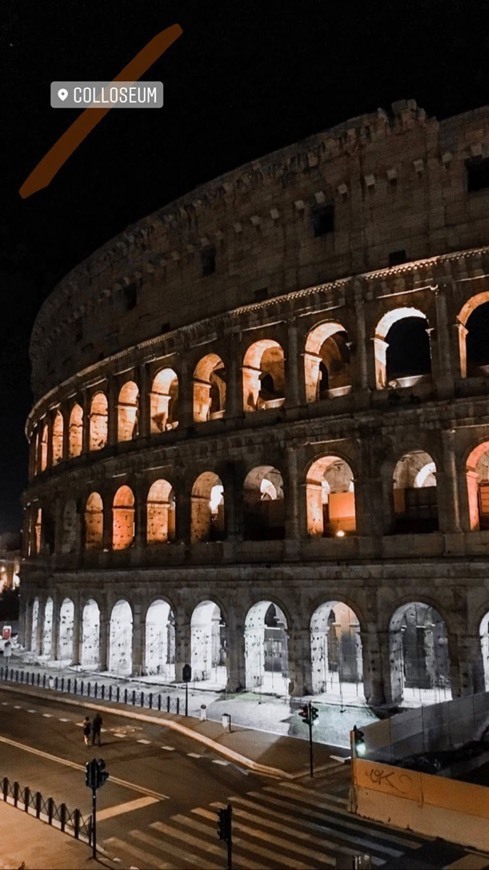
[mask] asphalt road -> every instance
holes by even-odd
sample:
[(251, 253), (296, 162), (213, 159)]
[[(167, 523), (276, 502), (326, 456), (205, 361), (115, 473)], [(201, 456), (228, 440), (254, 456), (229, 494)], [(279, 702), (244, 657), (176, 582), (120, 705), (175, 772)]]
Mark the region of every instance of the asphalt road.
[(44, 798), (53, 797), (56, 803), (65, 802), (72, 811), (77, 806), (85, 816), (91, 812), (91, 791), (85, 784), (85, 763), (95, 757), (104, 757), (110, 776), (108, 782), (98, 790), (99, 838), (122, 837), (129, 828), (167, 819), (176, 813), (187, 812), (195, 806), (226, 799), (231, 794), (241, 795), (264, 784), (264, 779), (229, 763), (206, 748), (162, 727), (103, 713), (102, 747), (85, 747), (81, 727), (85, 712), (83, 706), (77, 708), (42, 698), (38, 699), (0, 690), (0, 778), (6, 777), (43, 794)]

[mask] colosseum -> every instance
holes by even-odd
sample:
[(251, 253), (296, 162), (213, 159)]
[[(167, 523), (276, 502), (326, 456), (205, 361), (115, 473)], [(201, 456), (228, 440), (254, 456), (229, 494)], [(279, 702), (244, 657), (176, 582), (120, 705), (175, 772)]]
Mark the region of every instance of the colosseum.
[(160, 680), (178, 681), (187, 662), (198, 686), (302, 696), (314, 693), (395, 706), (416, 698), (470, 694), (489, 684), (489, 107), (438, 122), (409, 99), (382, 110), (358, 117), (228, 173), (135, 224), (75, 268), (53, 291), (39, 312), (30, 342), (34, 404), (25, 427), (30, 446), (30, 482), (24, 497), (25, 517), (21, 631), (25, 647), (37, 655), (119, 675), (156, 674)]

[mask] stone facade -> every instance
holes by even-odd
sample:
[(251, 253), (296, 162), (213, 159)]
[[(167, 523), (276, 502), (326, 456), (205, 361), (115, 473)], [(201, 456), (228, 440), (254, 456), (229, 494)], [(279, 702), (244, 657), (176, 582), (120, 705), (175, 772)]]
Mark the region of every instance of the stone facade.
[(489, 109), (481, 109), (440, 123), (407, 100), (386, 111), (361, 117), (229, 173), (130, 228), (74, 270), (45, 301), (34, 327), (31, 346), (35, 403), (25, 427), (30, 445), (30, 484), (25, 496), (25, 559), (22, 574), (24, 644), (38, 653), (126, 673), (154, 671), (179, 680), (184, 663), (191, 661), (196, 679), (236, 688), (286, 688), (296, 695), (361, 686), (369, 703), (398, 703), (405, 688), (449, 687), (455, 696), (483, 689), (489, 646), (489, 413), (487, 405), (489, 278)]

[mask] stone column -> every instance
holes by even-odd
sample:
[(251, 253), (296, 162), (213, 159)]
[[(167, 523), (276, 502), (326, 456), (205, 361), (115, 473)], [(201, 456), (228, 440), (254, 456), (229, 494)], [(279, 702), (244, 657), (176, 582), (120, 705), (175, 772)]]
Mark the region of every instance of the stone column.
[(64, 461), (68, 460), (69, 456), (69, 426), (70, 416), (69, 409), (68, 408), (64, 409), (60, 409), (62, 414), (63, 422), (63, 436), (62, 457)]
[(175, 613), (175, 681), (182, 681), (184, 664), (191, 664), (191, 626), (187, 614), (180, 610)]
[(76, 665), (80, 664), (82, 616), (83, 609), (78, 595), (74, 600), (73, 640), (72, 659), (72, 664)]
[(189, 544), (191, 537), (191, 495), (186, 481), (180, 480), (177, 484), (176, 504), (175, 508), (176, 514), (176, 543)]
[(139, 482), (135, 492), (135, 533), (134, 546), (139, 549), (144, 549), (147, 537), (147, 509), (146, 500), (143, 496), (142, 491), (142, 482)]
[(288, 631), (288, 657), (289, 691), (291, 696), (295, 697), (299, 697), (312, 694), (312, 673), (311, 650), (311, 638), (309, 628), (302, 628), (291, 627)]
[(180, 365), (179, 392), (179, 427), (187, 427), (193, 425), (193, 371), (186, 357), (182, 355)]
[(453, 698), (470, 695), (485, 690), (485, 685), (480, 638), (475, 635), (467, 635), (463, 633), (459, 633), (454, 636), (449, 634), (450, 679)]
[(398, 703), (400, 699), (399, 690), (392, 691), (391, 668), (389, 645), (389, 631), (377, 631), (376, 626), (369, 626), (368, 630), (360, 632), (362, 647), (365, 698), (368, 704), (374, 706), (381, 706), (387, 703)]
[(246, 683), (245, 643), (244, 634), (244, 625), (243, 614), (237, 613), (236, 608), (230, 607), (228, 613), (228, 620), (226, 624), (227, 664), (227, 684), (226, 689), (230, 692), (237, 692), (245, 689)]
[(42, 643), (44, 626), (45, 608), (45, 599), (39, 599), (39, 604), (38, 617), (36, 637), (36, 647), (34, 651), (36, 655), (42, 654)]
[(108, 668), (108, 650), (110, 630), (110, 620), (108, 614), (103, 614), (100, 611), (99, 642), (99, 656), (98, 669), (105, 672)]
[(286, 472), (287, 487), (284, 495), (286, 499), (285, 510), (285, 535), (287, 539), (297, 540), (299, 537), (299, 520), (298, 497), (298, 466), (296, 449), (293, 447), (287, 447), (285, 453), (287, 474)]
[(432, 358), (433, 373), (433, 377), (436, 383), (438, 396), (445, 398), (452, 396), (453, 392), (454, 383), (452, 363), (453, 357), (450, 346), (450, 339), (445, 292), (437, 284), (431, 288), (435, 294), (436, 316), (436, 329), (434, 335), (438, 351), (437, 356)]
[(132, 675), (137, 676), (142, 673), (143, 659), (143, 643), (145, 632), (145, 619), (142, 614), (142, 605), (138, 603), (133, 605), (133, 635), (132, 658)]
[(445, 498), (438, 498), (438, 509), (440, 529), (449, 532), (458, 532), (461, 530), (460, 519), (460, 503), (458, 485), (458, 475), (455, 451), (455, 430), (451, 429), (442, 431), (443, 463), (443, 468), (445, 487)]
[(52, 441), (53, 437), (53, 415), (51, 412), (47, 417), (47, 457), (46, 468), (51, 468), (53, 464), (53, 445)]
[(83, 414), (82, 443), (82, 454), (86, 454), (89, 452), (90, 432), (90, 401), (86, 390), (82, 390), (81, 403)]
[(232, 419), (242, 414), (243, 409), (241, 376), (240, 360), (238, 359), (240, 351), (237, 333), (231, 333), (228, 338), (227, 344), (226, 387), (226, 400), (225, 417)]
[(150, 387), (147, 366), (143, 364), (138, 367), (139, 395), (139, 437), (147, 437), (150, 433), (151, 429), (150, 424)]
[(285, 401), (286, 407), (296, 407), (300, 404), (299, 391), (299, 365), (300, 361), (298, 351), (298, 330), (295, 321), (288, 321), (287, 337), (288, 341), (287, 354), (285, 365)]
[(108, 402), (108, 418), (107, 441), (108, 445), (115, 445), (118, 440), (118, 394), (119, 390), (116, 378), (111, 378), (109, 381), (106, 393)]
[(52, 658), (57, 660), (59, 657), (59, 636), (60, 614), (60, 606), (57, 594), (56, 596), (53, 596), (53, 606), (52, 629), (52, 652), (51, 654)]
[(370, 354), (370, 365), (374, 374), (373, 359), (373, 351), (372, 344), (366, 334), (366, 327), (362, 285), (356, 281), (354, 289), (355, 310), (356, 318), (356, 333), (355, 342), (356, 346), (355, 359), (355, 364), (352, 368), (352, 375), (353, 389), (365, 390), (369, 384), (368, 375), (369, 361), (366, 354)]
[(101, 493), (103, 504), (103, 533), (102, 548), (104, 551), (108, 551), (112, 549), (113, 527), (113, 508), (112, 510), (113, 495), (106, 492)]
[(32, 645), (32, 600), (27, 601), (24, 609), (24, 616), (23, 635), (21, 635), (21, 641), (24, 645), (25, 649), (31, 651)]

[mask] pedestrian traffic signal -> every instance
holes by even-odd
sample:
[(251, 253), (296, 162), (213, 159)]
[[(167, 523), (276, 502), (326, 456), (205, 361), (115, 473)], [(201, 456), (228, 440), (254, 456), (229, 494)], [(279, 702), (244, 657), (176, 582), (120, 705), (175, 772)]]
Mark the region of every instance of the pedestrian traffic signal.
[(95, 760), (96, 768), (96, 788), (101, 787), (107, 780), (110, 774), (105, 770), (106, 766), (106, 762), (102, 759)]
[(314, 722), (318, 717), (318, 709), (315, 707), (311, 705), (310, 707), (311, 721)]
[(228, 806), (218, 811), (217, 831), (219, 839), (229, 842), (231, 835), (231, 829), (232, 807), (228, 803)]
[(299, 711), (299, 716), (303, 719), (305, 724), (310, 724), (310, 717), (309, 712), (310, 714), (309, 707), (311, 705), (305, 704), (307, 705), (303, 705)]
[(90, 762), (86, 762), (86, 786), (94, 790), (96, 787), (96, 760), (94, 759)]
[(363, 757), (366, 752), (366, 746), (364, 737), (364, 733), (362, 730), (358, 729), (356, 725), (354, 725), (353, 730), (353, 739), (355, 750), (355, 755), (359, 757)]

